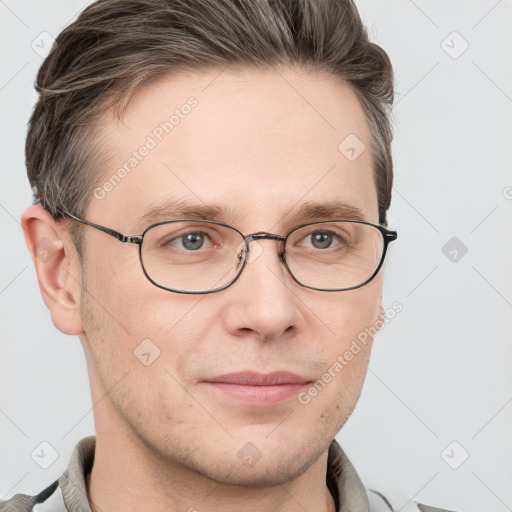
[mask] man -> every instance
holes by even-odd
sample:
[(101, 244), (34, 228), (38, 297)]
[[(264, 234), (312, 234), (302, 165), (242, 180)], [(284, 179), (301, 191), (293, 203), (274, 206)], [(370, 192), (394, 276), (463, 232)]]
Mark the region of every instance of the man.
[(76, 511), (175, 510), (376, 511), (393, 509), (380, 494), (366, 491), (354, 468), (334, 438), (352, 412), (360, 394), (372, 346), (372, 336), (384, 323), (381, 270), (387, 247), (398, 235), (386, 227), (392, 184), (391, 131), (388, 117), (393, 98), (392, 67), (383, 50), (369, 42), (356, 8), (348, 1), (104, 0), (91, 5), (60, 36), (36, 78), (39, 99), (30, 122), (26, 146), (27, 168), (36, 203), (23, 213), (22, 224), (43, 297), (56, 327), (66, 334), (79, 336), (87, 359), (97, 436), (83, 439), (72, 454), (68, 471), (37, 496), (18, 495), (0, 505), (0, 510)]

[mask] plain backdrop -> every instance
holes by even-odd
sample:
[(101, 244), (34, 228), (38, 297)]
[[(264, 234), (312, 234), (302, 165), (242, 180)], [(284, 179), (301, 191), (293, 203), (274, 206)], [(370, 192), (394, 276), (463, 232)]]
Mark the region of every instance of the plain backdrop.
[[(411, 510), (413, 499), (467, 512), (512, 510), (512, 339), (512, 29), (512, 2), (508, 0), (361, 0), (356, 2), (374, 40), (389, 53), (396, 72), (395, 138), (394, 143), (395, 181), (390, 215), (400, 239), (392, 245), (385, 271), (385, 307), (399, 301), (404, 308), (377, 336), (367, 378), (357, 409), (337, 437), (367, 486), (385, 493), (398, 510)], [(4, 0), (0, 2), (1, 71), (0, 80), (1, 127), (0, 222), (1, 235), (0, 296), (1, 317), (0, 380), (0, 500), (18, 493), (37, 493), (60, 476), (78, 439), (95, 433), (84, 357), (78, 338), (64, 336), (54, 328), (43, 303), (19, 222), (22, 211), (32, 200), (24, 165), (24, 141), (27, 123), (36, 96), (32, 86), (49, 37), (57, 35), (88, 3), (78, 0), (53, 1)], [(47, 468), (40, 467), (33, 453), (55, 450), (55, 461)]]

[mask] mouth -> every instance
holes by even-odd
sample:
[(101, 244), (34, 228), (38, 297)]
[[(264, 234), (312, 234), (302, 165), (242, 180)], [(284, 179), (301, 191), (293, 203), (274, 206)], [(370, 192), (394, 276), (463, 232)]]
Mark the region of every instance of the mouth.
[(230, 373), (206, 379), (201, 382), (214, 392), (219, 393), (225, 397), (234, 399), (254, 405), (265, 406), (277, 404), (285, 401), (295, 396), (312, 382), (305, 378), (287, 371), (279, 371), (267, 374), (263, 374), (255, 372), (248, 372)]

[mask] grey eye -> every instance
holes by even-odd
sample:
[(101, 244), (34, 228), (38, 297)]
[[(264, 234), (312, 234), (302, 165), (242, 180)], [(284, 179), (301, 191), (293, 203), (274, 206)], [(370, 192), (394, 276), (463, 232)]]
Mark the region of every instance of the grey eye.
[(333, 237), (331, 233), (327, 232), (322, 232), (318, 231), (311, 234), (311, 240), (312, 246), (318, 249), (325, 249), (331, 246), (333, 241)]
[(193, 233), (189, 233), (185, 235), (180, 238), (182, 244), (185, 249), (191, 250), (195, 250), (199, 249), (203, 246), (205, 239), (204, 234), (197, 232)]

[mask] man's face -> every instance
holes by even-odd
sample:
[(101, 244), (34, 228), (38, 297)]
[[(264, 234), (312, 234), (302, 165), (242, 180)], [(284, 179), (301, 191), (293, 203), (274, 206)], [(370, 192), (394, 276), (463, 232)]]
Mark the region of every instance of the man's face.
[[(375, 324), (381, 313), (381, 276), (357, 290), (324, 293), (297, 285), (280, 262), (275, 240), (261, 240), (250, 244), (255, 257), (232, 287), (212, 294), (192, 295), (173, 293), (154, 286), (143, 274), (136, 244), (123, 244), (93, 228), (85, 228), (84, 292), (82, 296), (83, 344), (86, 352), (92, 388), (97, 435), (109, 435), (112, 441), (139, 447), (155, 463), (193, 470), (219, 481), (251, 485), (275, 485), (299, 476), (322, 454), (351, 413), (359, 396), (370, 355), (371, 341), (340, 367), (334, 365), (364, 329)], [(263, 230), (283, 235), (298, 224), (319, 219), (298, 217), (296, 213), (304, 203), (344, 203), (360, 209), (366, 221), (378, 223), (377, 196), (368, 148), (355, 160), (347, 158), (337, 147), (351, 133), (370, 148), (369, 130), (354, 91), (338, 80), (282, 69), (280, 73), (252, 71), (242, 74), (216, 71), (170, 77), (148, 85), (134, 97), (121, 123), (107, 116), (98, 131), (112, 153), (101, 181), (85, 218), (127, 234), (140, 234), (150, 222), (139, 220), (150, 208), (165, 202), (181, 201), (199, 205), (219, 205), (225, 212), (221, 220), (248, 234)], [(308, 383), (279, 400), (247, 399), (206, 381), (222, 375), (243, 372), (267, 373), (289, 371)], [(114, 186), (102, 185), (134, 155), (138, 151), (137, 163)], [(151, 222), (173, 218), (169, 209), (151, 217)], [(314, 396), (307, 389), (322, 378), (325, 383)], [(177, 108), (172, 129), (161, 128)], [(183, 107), (191, 96), (193, 107)], [(331, 379), (321, 377), (331, 369)]]

